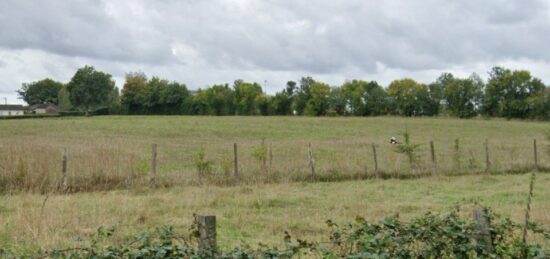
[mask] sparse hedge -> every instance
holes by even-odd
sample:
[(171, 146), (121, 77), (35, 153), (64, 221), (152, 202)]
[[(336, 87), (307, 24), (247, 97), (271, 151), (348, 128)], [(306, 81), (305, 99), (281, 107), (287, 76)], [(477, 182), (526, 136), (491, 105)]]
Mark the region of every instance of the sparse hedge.
[[(198, 251), (196, 241), (198, 232), (194, 224), (190, 229), (190, 234), (178, 235), (172, 227), (167, 226), (159, 228), (152, 232), (147, 231), (120, 245), (102, 245), (114, 232), (100, 227), (88, 247), (53, 250), (39, 254), (43, 257), (58, 258), (224, 258), (300, 258), (304, 257), (323, 258), (492, 258), (548, 258), (550, 252), (531, 240), (543, 240), (547, 242), (550, 238), (549, 233), (532, 221), (529, 225), (529, 235), (536, 236), (536, 239), (531, 238), (527, 243), (523, 243), (521, 236), (523, 226), (489, 212), (491, 240), (491, 247), (476, 241), (478, 235), (476, 223), (460, 216), (458, 209), (447, 214), (439, 214), (429, 213), (406, 222), (401, 221), (398, 216), (389, 217), (377, 223), (371, 223), (359, 216), (354, 223), (340, 225), (328, 220), (327, 225), (331, 228), (330, 241), (325, 243), (311, 242), (293, 238), (286, 231), (284, 238), (285, 245), (281, 248), (262, 245), (255, 247), (244, 245), (225, 251)], [(0, 256), (17, 256), (0, 249)]]
[(0, 116), (0, 120), (6, 120), (19, 119), (23, 119), (40, 118), (45, 118), (58, 117), (61, 115), (57, 114), (25, 114), (25, 115), (7, 116)]

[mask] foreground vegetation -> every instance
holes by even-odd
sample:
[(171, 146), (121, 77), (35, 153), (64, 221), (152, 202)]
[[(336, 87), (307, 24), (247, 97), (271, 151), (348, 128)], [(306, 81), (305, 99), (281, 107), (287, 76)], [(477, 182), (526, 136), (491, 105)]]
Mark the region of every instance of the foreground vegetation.
[[(31, 254), (56, 248), (88, 247), (100, 226), (106, 230), (114, 228), (113, 235), (101, 242), (99, 246), (128, 244), (147, 229), (153, 234), (155, 229), (165, 225), (172, 225), (175, 233), (187, 234), (192, 223), (193, 213), (217, 215), (218, 243), (223, 252), (246, 243), (257, 249), (258, 243), (285, 248), (284, 232), (288, 231), (293, 238), (328, 244), (332, 229), (325, 224), (326, 220), (331, 219), (333, 223), (343, 226), (348, 222), (353, 222), (358, 215), (370, 222), (377, 222), (390, 215), (399, 214), (399, 220), (404, 223), (429, 211), (447, 213), (459, 205), (461, 219), (470, 219), (472, 210), (476, 203), (492, 207), (494, 212), (517, 222), (523, 222), (530, 175), (504, 175), (499, 176), (480, 176), (434, 177), (410, 180), (374, 180), (331, 183), (298, 183), (261, 185), (234, 187), (176, 187), (168, 189), (137, 189), (133, 190), (55, 195), (22, 194), (1, 196), (0, 201), (0, 247), (7, 248), (18, 254)], [(540, 223), (542, 227), (550, 227), (550, 189), (544, 188), (550, 184), (550, 174), (538, 174), (531, 206), (531, 220)], [(529, 234), (529, 242), (540, 245), (542, 249), (548, 250), (550, 243), (542, 237)]]
[[(114, 231), (99, 228), (97, 235), (92, 238), (89, 246), (76, 248), (58, 249), (43, 252), (41, 255), (49, 257), (78, 258), (243, 258), (300, 258), (304, 257), (327, 258), (475, 258), (483, 257), (512, 258), (543, 258), (550, 256), (550, 252), (535, 242), (522, 240), (521, 234), (524, 230), (524, 226), (513, 222), (507, 218), (503, 219), (487, 211), (486, 219), (491, 223), (490, 227), (481, 222), (461, 218), (458, 210), (445, 215), (427, 213), (426, 215), (412, 219), (410, 223), (404, 223), (396, 216), (386, 218), (378, 223), (371, 223), (360, 217), (356, 218), (355, 222), (341, 226), (328, 219), (327, 224), (331, 229), (330, 242), (311, 242), (301, 239), (292, 239), (289, 233), (285, 232), (285, 244), (283, 248), (261, 245), (256, 248), (244, 244), (227, 251), (217, 249), (215, 245), (200, 244), (200, 230), (195, 223), (188, 234), (184, 235), (176, 233), (171, 226), (164, 226), (157, 229), (155, 233), (145, 232), (131, 240), (127, 244), (102, 246), (101, 242), (110, 237)], [(550, 233), (532, 222), (526, 229), (527, 233), (550, 240)], [(0, 255), (13, 256), (9, 250), (0, 250)]]
[[(15, 193), (23, 191), (47, 193), (56, 189), (62, 181), (62, 157), (64, 147), (68, 150), (68, 187), (71, 192), (122, 189), (150, 186), (151, 173), (151, 145), (158, 144), (157, 181), (159, 186), (233, 185), (234, 181), (233, 142), (238, 144), (239, 169), (241, 184), (277, 183), (312, 180), (308, 159), (308, 144), (311, 143), (317, 181), (336, 181), (373, 178), (378, 175), (401, 178), (433, 175), (487, 174), (485, 142), (487, 138), (490, 163), (489, 173), (525, 172), (534, 167), (533, 138), (538, 140), (538, 163), (541, 168), (549, 167), (550, 163), (544, 135), (548, 128), (548, 123), (495, 120), (472, 120), (384, 117), (360, 118), (268, 117), (106, 116), (88, 118), (52, 118), (36, 120), (9, 120), (0, 122), (0, 193)], [(394, 135), (403, 143), (403, 132), (408, 132), (412, 146), (418, 146), (414, 151), (412, 164), (410, 154), (397, 152), (396, 147), (389, 144), (389, 138)], [(434, 141), (436, 167), (431, 160), (430, 141)], [(372, 144), (376, 144), (378, 172), (375, 171)]]

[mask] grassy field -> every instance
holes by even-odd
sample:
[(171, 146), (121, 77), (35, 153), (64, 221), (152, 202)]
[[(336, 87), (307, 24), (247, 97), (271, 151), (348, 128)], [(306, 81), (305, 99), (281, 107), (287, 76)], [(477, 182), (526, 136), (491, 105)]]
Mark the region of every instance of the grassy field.
[[(377, 144), (379, 170), (392, 175), (409, 175), (434, 173), (430, 158), (429, 141), (434, 141), (439, 174), (457, 174), (485, 171), (485, 156), (484, 141), (488, 138), (492, 172), (533, 166), (533, 138), (539, 139), (539, 163), (544, 166), (550, 166), (550, 159), (544, 148), (544, 135), (550, 128), (547, 122), (531, 122), (496, 120), (466, 120), (431, 118), (400, 118), (394, 117), (350, 118), (276, 117), (196, 117), (174, 116), (107, 116), (87, 118), (57, 118), (29, 120), (8, 120), (0, 122), (0, 192), (28, 191), (46, 193), (60, 184), (62, 150), (67, 147), (69, 154), (69, 185), (72, 191), (91, 191), (117, 189), (148, 185), (151, 168), (151, 144), (158, 144), (158, 182), (163, 186), (210, 184), (227, 185), (233, 182), (233, 143), (238, 143), (241, 180), (246, 184), (289, 182), (307, 179), (309, 175), (307, 147), (311, 142), (318, 178), (324, 180), (364, 179), (375, 175), (371, 143)], [(394, 152), (395, 147), (387, 143), (392, 135), (402, 141), (401, 133), (408, 131), (413, 143), (420, 144), (419, 159), (412, 172), (406, 156)], [(211, 165), (211, 172), (199, 180), (195, 158), (202, 152)], [(263, 138), (272, 155), (265, 165), (253, 155), (261, 146)], [(455, 147), (455, 139), (459, 139), (458, 153)]]
[[(217, 215), (219, 244), (225, 248), (239, 245), (243, 241), (253, 245), (259, 242), (277, 245), (283, 245), (284, 231), (288, 230), (293, 236), (310, 240), (327, 241), (329, 229), (324, 222), (330, 218), (339, 223), (352, 222), (356, 216), (363, 216), (373, 221), (397, 213), (404, 219), (430, 211), (448, 212), (456, 205), (462, 206), (462, 212), (470, 217), (471, 209), (475, 202), (492, 207), (497, 213), (511, 217), (520, 223), (523, 219), (528, 187), (529, 175), (502, 175), (497, 176), (474, 176), (434, 177), (406, 180), (391, 179), (384, 180), (349, 181), (333, 183), (299, 183), (256, 185), (237, 187), (176, 187), (168, 189), (138, 189), (118, 191), (83, 193), (50, 196), (44, 204), (45, 196), (36, 194), (9, 195), (0, 197), (0, 247), (11, 248), (21, 253), (31, 253), (39, 248), (46, 249), (54, 247), (77, 247), (85, 245), (99, 226), (116, 227), (115, 235), (107, 241), (115, 243), (146, 230), (168, 224), (175, 226), (177, 231), (185, 233), (191, 223), (193, 213), (211, 213)], [(550, 226), (550, 175), (539, 174), (536, 181), (531, 218), (543, 223), (546, 227)]]
[[(117, 228), (115, 234), (109, 241), (116, 243), (144, 230), (168, 224), (184, 232), (191, 223), (193, 213), (215, 213), (218, 217), (219, 242), (223, 248), (238, 245), (242, 240), (248, 243), (282, 244), (283, 231), (288, 230), (296, 237), (322, 241), (327, 238), (328, 230), (324, 223), (328, 218), (340, 222), (351, 222), (358, 214), (374, 221), (398, 212), (405, 219), (430, 211), (447, 211), (456, 205), (464, 206), (464, 214), (469, 214), (475, 201), (490, 206), (497, 212), (519, 221), (523, 218), (529, 175), (523, 174), (490, 175), (485, 173), (485, 139), (489, 140), (491, 171), (503, 173), (533, 166), (533, 138), (538, 140), (539, 165), (550, 167), (550, 159), (545, 134), (550, 128), (549, 123), (496, 120), (464, 120), (433, 118), (401, 118), (387, 117), (365, 118), (253, 117), (106, 116), (87, 118), (56, 118), (0, 121), (0, 247), (8, 247), (20, 252), (32, 252), (38, 249), (81, 246), (101, 226)], [(536, 182), (532, 218), (550, 227), (549, 174), (540, 173)], [(390, 136), (399, 136), (405, 131), (409, 132), (413, 143), (420, 144), (418, 163), (411, 169), (407, 157), (394, 151), (395, 147), (388, 144)], [(371, 143), (376, 143), (380, 171), (397, 176), (435, 174), (428, 177), (416, 179), (375, 179)], [(65, 194), (55, 191), (61, 179), (62, 154), (64, 147), (68, 149), (68, 184), (73, 193)], [(158, 144), (158, 181), (162, 188), (150, 189), (151, 144)], [(312, 146), (318, 178), (329, 182), (305, 182), (309, 175), (307, 147), (310, 142)], [(199, 180), (195, 159), (200, 152), (211, 162), (211, 172)], [(241, 186), (233, 186), (233, 143), (238, 143)], [(262, 139), (272, 154), (265, 167), (253, 154), (261, 147)], [(430, 156), (429, 141), (435, 142), (438, 171), (434, 171)], [(459, 138), (458, 152), (454, 141)]]

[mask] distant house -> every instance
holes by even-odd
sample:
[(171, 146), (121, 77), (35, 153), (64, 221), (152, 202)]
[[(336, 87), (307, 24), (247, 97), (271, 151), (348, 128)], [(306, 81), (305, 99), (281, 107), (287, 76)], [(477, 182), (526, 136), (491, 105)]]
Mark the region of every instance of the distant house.
[(30, 108), (31, 111), (36, 114), (56, 113), (58, 113), (60, 112), (60, 108), (56, 105), (54, 104), (49, 103), (45, 104), (40, 104), (32, 105)]
[(0, 105), (0, 116), (9, 116), (24, 115), (24, 107), (21, 105), (11, 105), (5, 104), (7, 105)]

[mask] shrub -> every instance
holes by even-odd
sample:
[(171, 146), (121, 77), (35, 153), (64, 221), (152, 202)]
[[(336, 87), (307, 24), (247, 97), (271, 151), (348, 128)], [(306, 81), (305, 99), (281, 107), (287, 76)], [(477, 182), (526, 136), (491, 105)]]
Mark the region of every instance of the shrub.
[[(493, 249), (489, 249), (487, 245), (477, 242), (477, 223), (460, 217), (459, 209), (445, 214), (428, 213), (404, 223), (396, 216), (389, 217), (377, 223), (371, 223), (359, 216), (353, 223), (340, 226), (332, 221), (326, 221), (331, 230), (329, 243), (318, 243), (292, 238), (287, 231), (284, 236), (285, 247), (279, 248), (260, 244), (256, 249), (246, 244), (226, 251), (218, 251), (218, 258), (300, 258), (304, 256), (319, 258), (481, 258), (545, 258), (550, 256), (549, 252), (536, 243), (524, 243), (521, 239), (521, 225), (513, 222), (507, 218), (502, 218), (489, 210), (489, 216), (491, 239)], [(42, 254), (45, 257), (55, 258), (59, 257), (70, 258), (212, 258), (212, 251), (198, 251), (197, 246), (198, 227), (194, 223), (190, 229), (190, 233), (186, 235), (176, 234), (172, 227), (168, 226), (161, 227), (152, 232), (147, 231), (129, 240), (125, 244), (100, 246), (103, 241), (112, 235), (113, 231), (100, 228), (88, 247), (72, 249), (55, 249)], [(528, 228), (531, 233), (538, 236), (532, 240), (550, 240), (550, 234), (532, 221)], [(0, 249), (0, 256), (5, 255), (13, 256), (9, 251)]]
[(417, 160), (418, 156), (417, 152), (420, 148), (420, 144), (412, 144), (410, 141), (410, 136), (409, 134), (406, 130), (403, 134), (403, 135), (405, 142), (403, 143), (398, 144), (395, 149), (395, 152), (399, 153), (404, 154), (408, 157), (411, 168), (413, 168)]
[(198, 154), (196, 156), (194, 162), (200, 179), (208, 175), (212, 172), (213, 162), (214, 161), (208, 160), (207, 161), (206, 156), (204, 150), (200, 150)]

